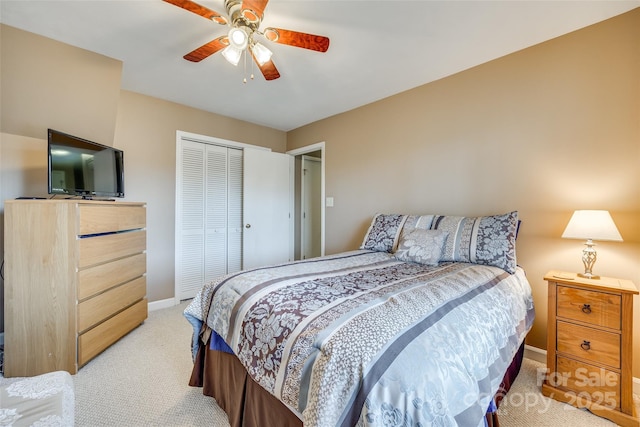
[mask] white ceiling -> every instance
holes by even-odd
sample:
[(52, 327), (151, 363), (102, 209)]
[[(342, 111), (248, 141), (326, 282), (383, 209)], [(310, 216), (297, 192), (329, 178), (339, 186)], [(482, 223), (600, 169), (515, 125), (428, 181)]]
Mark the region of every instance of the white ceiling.
[[(265, 41), (274, 54), (272, 58), (282, 77), (267, 82), (254, 66), (255, 79), (243, 84), (243, 76), (251, 74), (251, 65), (233, 67), (218, 53), (197, 64), (184, 60), (183, 55), (227, 32), (224, 27), (161, 0), (0, 0), (0, 22), (123, 61), (122, 88), (219, 114), (287, 131), (424, 84), (639, 7), (640, 0), (615, 1), (577, 0), (426, 1), (316, 0), (270, 0), (261, 27), (271, 26), (327, 36), (332, 40), (326, 54)], [(198, 3), (221, 13), (225, 12), (222, 0), (203, 0)]]

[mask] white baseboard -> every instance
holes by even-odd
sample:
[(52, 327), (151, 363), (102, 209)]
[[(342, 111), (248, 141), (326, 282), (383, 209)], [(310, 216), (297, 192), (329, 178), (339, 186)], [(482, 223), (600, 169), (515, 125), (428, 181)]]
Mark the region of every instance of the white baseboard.
[[(542, 349), (527, 345), (525, 345), (525, 350), (524, 357), (538, 362), (546, 364), (546, 359), (547, 351)], [(640, 396), (640, 378), (633, 377), (632, 382), (633, 380), (633, 393)]]
[(173, 298), (169, 298), (167, 299), (150, 302), (148, 304), (148, 311), (153, 311), (172, 307), (177, 304), (175, 304), (175, 299)]

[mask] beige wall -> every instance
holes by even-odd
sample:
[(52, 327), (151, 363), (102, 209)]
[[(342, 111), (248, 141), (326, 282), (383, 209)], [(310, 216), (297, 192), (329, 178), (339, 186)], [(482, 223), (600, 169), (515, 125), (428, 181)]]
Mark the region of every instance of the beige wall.
[(107, 145), (112, 145), (115, 128), (115, 121), (120, 90), (122, 62), (99, 54), (71, 46), (5, 25), (0, 24), (0, 69), (1, 73), (0, 86), (0, 130), (5, 133), (36, 138), (46, 138), (47, 128), (59, 130)]
[[(52, 128), (108, 145), (112, 145), (125, 150), (125, 200), (148, 202), (147, 296), (151, 302), (171, 298), (174, 294), (174, 239), (176, 130), (181, 130), (271, 148), (275, 151), (285, 152), (286, 136), (284, 132), (194, 109), (173, 103), (120, 90), (122, 62), (0, 24), (0, 106), (2, 113), (0, 120), (0, 260), (4, 252), (3, 224), (4, 200), (22, 196), (47, 196), (47, 180), (46, 129)], [(4, 330), (2, 307), (3, 284), (0, 280), (0, 331)]]
[[(542, 278), (548, 269), (582, 270), (580, 241), (559, 238), (574, 209), (610, 209), (625, 242), (598, 244), (599, 259), (595, 268), (600, 274), (631, 279), (640, 287), (640, 7), (624, 15), (389, 98), (291, 131), (287, 136), (288, 150), (319, 141), (326, 141), (326, 194), (335, 200), (334, 208), (327, 208), (326, 237), (327, 254), (358, 247), (371, 218), (376, 212), (429, 213), (479, 215), (518, 210), (523, 221), (517, 245), (518, 263), (525, 268), (534, 291), (537, 317), (527, 343), (546, 349), (547, 287)], [(640, 354), (640, 298), (635, 298), (634, 355)], [(640, 378), (640, 357), (634, 357), (634, 375)]]

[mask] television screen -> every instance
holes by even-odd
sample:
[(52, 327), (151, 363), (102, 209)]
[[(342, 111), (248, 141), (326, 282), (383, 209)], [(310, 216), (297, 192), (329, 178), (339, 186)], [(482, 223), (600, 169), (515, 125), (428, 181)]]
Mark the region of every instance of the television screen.
[(70, 196), (81, 196), (85, 198), (98, 197), (124, 197), (124, 172), (123, 151), (50, 129), (48, 129), (48, 194), (64, 194)]

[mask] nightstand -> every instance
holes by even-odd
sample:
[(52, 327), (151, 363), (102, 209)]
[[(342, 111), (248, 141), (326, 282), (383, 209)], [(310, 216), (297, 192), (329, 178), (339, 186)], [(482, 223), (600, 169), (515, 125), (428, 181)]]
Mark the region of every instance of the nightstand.
[(548, 373), (542, 388), (543, 395), (582, 408), (587, 408), (593, 413), (608, 419), (622, 426), (640, 427), (637, 409), (634, 405), (632, 389), (632, 345), (633, 297), (638, 291), (632, 281), (606, 277), (595, 280), (578, 277), (577, 274), (551, 270), (543, 277), (548, 283), (548, 322), (547, 361)]

